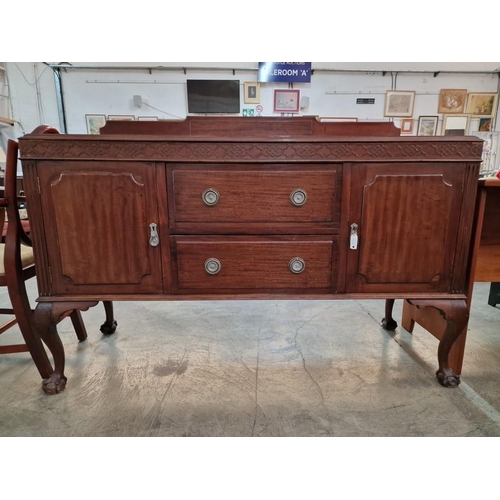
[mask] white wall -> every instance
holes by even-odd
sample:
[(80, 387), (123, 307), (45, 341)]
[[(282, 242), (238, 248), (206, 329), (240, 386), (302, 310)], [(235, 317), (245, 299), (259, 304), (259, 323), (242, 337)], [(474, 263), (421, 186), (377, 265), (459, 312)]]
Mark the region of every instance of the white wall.
[(49, 67), (39, 62), (25, 62), (19, 63), (7, 62), (6, 67), (12, 111), (12, 119), (16, 120), (14, 128), (16, 138), (30, 132), (40, 124), (48, 124), (59, 128), (59, 122), (53, 72)]
[[(435, 78), (432, 73), (398, 73), (396, 81), (394, 70), (466, 71), (482, 69), (494, 70), (500, 67), (500, 63), (347, 63), (319, 62), (312, 64), (313, 68), (349, 68), (367, 70), (360, 73), (336, 73), (315, 71), (309, 84), (294, 84), (294, 88), (301, 89), (301, 95), (309, 97), (309, 106), (301, 110), (301, 114), (356, 117), (360, 120), (391, 120), (384, 117), (384, 101), (386, 89), (415, 90), (416, 96), (413, 117), (416, 123), (420, 115), (437, 115), (439, 90), (443, 88), (466, 89), (470, 92), (498, 92), (499, 78), (493, 74), (440, 73)], [(184, 118), (187, 114), (186, 79), (239, 79), (242, 87), (241, 96), (242, 108), (251, 109), (257, 105), (243, 104), (243, 82), (257, 80), (257, 72), (240, 69), (236, 71), (202, 71), (188, 68), (203, 67), (258, 68), (258, 62), (192, 63), (153, 62), (149, 63), (72, 63), (76, 65), (102, 66), (117, 65), (188, 67), (187, 71), (160, 71), (104, 70), (81, 69), (62, 72), (62, 81), (68, 133), (87, 133), (85, 114), (152, 115), (164, 119)], [(31, 132), (39, 124), (48, 124), (60, 129), (56, 92), (52, 70), (42, 63), (10, 63), (6, 64), (8, 74), (14, 119), (18, 122), (15, 127), (16, 136)], [(262, 83), (261, 88), (262, 115), (273, 115), (273, 89), (288, 88), (288, 84)], [(356, 105), (357, 97), (375, 97), (375, 105)], [(140, 109), (133, 105), (133, 95), (141, 95), (144, 103)], [(477, 130), (478, 120), (471, 120), (471, 132)], [(385, 76), (372, 70), (388, 70)], [(399, 119), (395, 118), (395, 124), (399, 125)], [(497, 119), (496, 130), (500, 130)]]

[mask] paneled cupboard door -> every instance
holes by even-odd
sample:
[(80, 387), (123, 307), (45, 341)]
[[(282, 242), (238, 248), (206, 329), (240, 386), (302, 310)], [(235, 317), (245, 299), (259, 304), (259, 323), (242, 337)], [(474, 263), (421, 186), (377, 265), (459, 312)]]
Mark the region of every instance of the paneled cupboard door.
[(349, 234), (347, 264), (347, 292), (448, 292), (451, 287), (464, 180), (465, 164), (432, 163), (410, 164), (357, 164), (352, 173), (351, 203), (349, 215)]
[(154, 163), (138, 162), (63, 161), (53, 162), (38, 162), (37, 168), (41, 195), (43, 216), (53, 294), (144, 293), (161, 293), (163, 289), (160, 251), (162, 242), (158, 239), (158, 203), (156, 193), (156, 167)]

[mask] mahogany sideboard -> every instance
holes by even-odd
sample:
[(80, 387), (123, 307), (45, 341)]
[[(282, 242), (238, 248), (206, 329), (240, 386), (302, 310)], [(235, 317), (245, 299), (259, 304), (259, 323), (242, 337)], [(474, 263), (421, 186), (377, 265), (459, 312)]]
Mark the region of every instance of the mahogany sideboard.
[[(448, 357), (451, 347), (468, 322), (467, 271), (482, 141), (475, 137), (400, 137), (387, 128), (385, 136), (363, 136), (326, 128), (307, 133), (292, 128), (300, 125), (301, 119), (217, 119), (206, 118), (202, 134), (186, 132), (186, 122), (177, 122), (183, 133), (171, 130), (165, 134), (107, 133), (100, 135), (61, 135), (43, 126), (19, 140), (33, 238), (39, 295), (34, 315), (35, 328), (54, 356), (54, 373), (42, 384), (47, 393), (57, 393), (65, 388), (64, 351), (56, 330), (57, 319), (69, 309), (85, 310), (102, 300), (301, 299), (408, 299), (419, 307), (436, 309), (446, 320), (446, 330), (439, 343), (437, 378), (442, 385), (452, 387), (459, 384), (459, 375), (450, 368)], [(393, 321), (389, 310), (384, 325)]]

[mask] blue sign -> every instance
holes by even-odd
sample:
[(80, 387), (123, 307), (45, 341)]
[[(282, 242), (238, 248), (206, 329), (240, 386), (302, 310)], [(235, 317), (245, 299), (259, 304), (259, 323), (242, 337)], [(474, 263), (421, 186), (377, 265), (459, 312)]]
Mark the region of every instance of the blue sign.
[(259, 62), (258, 81), (261, 82), (296, 82), (309, 83), (311, 80), (311, 62)]

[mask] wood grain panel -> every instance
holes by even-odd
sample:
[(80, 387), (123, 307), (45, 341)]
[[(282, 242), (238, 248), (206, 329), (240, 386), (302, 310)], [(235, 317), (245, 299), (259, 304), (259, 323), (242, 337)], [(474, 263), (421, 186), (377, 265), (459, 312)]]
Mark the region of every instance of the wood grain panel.
[(47, 252), (47, 247), (45, 238), (42, 205), (40, 197), (38, 180), (36, 166), (35, 162), (29, 161), (23, 161), (24, 187), (27, 198), (29, 202), (27, 206), (30, 223), (30, 235), (32, 239), (34, 253), (36, 265), (36, 276), (39, 294), (43, 296), (51, 294), (51, 282), (49, 268), (49, 258)]
[(155, 189), (155, 170), (153, 165), (140, 163), (114, 165), (92, 162), (77, 164), (62, 163), (44, 164), (39, 170), (42, 194), (45, 229), (47, 236), (54, 293), (81, 290), (91, 290), (95, 294), (100, 288), (128, 292), (139, 291), (154, 293), (162, 290), (160, 247), (154, 248), (149, 245), (149, 223), (158, 223), (157, 199)]
[(371, 122), (339, 123), (319, 122), (314, 116), (304, 117), (282, 117), (278, 118), (274, 117), (205, 117), (189, 116), (185, 120), (177, 121), (170, 120), (153, 122), (135, 121), (108, 121), (100, 130), (100, 135), (117, 134), (154, 135), (183, 135), (213, 137), (252, 136), (264, 135), (268, 137), (313, 136), (321, 135), (340, 136), (400, 136), (400, 130), (391, 122)]
[[(336, 222), (338, 227), (340, 194), (336, 192), (340, 167), (328, 169), (292, 170), (280, 170), (269, 168), (237, 169), (228, 168), (223, 169), (211, 168), (187, 169), (173, 168), (171, 175), (173, 187), (173, 223), (213, 222), (220, 223), (294, 222)], [(202, 199), (203, 192), (209, 188), (216, 189), (220, 195), (219, 202), (214, 206), (207, 206)], [(308, 196), (303, 206), (294, 206), (289, 198), (294, 189), (303, 189)]]
[(469, 164), (464, 170), (463, 186), (459, 220), (457, 231), (455, 247), (455, 253), (453, 267), (453, 273), (450, 291), (456, 293), (467, 292), (468, 288), (467, 278), (473, 225), (474, 217), (475, 203), (477, 192), (479, 169), (479, 164)]
[(351, 273), (349, 291), (359, 291), (363, 289), (388, 290), (401, 284), (414, 285), (415, 292), (430, 289), (442, 290), (449, 289), (451, 281), (460, 208), (461, 186), (463, 182), (463, 168), (454, 165), (438, 166), (431, 164), (422, 164), (411, 169), (411, 173), (403, 166), (368, 166), (355, 171), (356, 180), (352, 202), (357, 205), (352, 207), (350, 223), (358, 223), (359, 246), (357, 250), (350, 250), (348, 255)]
[[(452, 186), (444, 182), (443, 175), (409, 175), (395, 176), (377, 175), (371, 184), (364, 187), (364, 207), (361, 225), (361, 238), (363, 250), (360, 254), (359, 272), (371, 283), (417, 283), (430, 282), (442, 272), (442, 264), (445, 248), (446, 233), (436, 227), (434, 221), (445, 221), (449, 215), (451, 206)], [(416, 233), (419, 244), (411, 237)], [(379, 236), (385, 232), (385, 237)]]
[[(336, 283), (337, 269), (331, 266), (337, 262), (338, 246), (338, 238), (329, 239), (313, 238), (289, 238), (201, 237), (173, 237), (172, 241), (177, 263), (178, 288), (199, 289), (218, 289), (222, 288), (239, 289), (328, 288)], [(299, 274), (295, 274), (288, 269), (289, 261), (295, 257), (301, 257), (305, 263), (305, 270)], [(205, 262), (211, 258), (217, 258), (221, 264), (221, 271), (215, 275), (208, 274), (205, 270)]]

